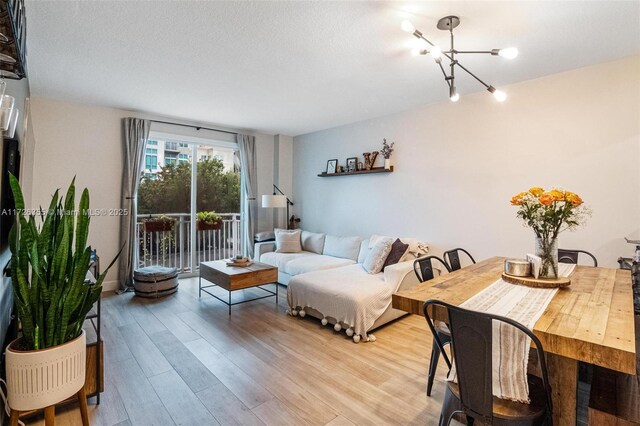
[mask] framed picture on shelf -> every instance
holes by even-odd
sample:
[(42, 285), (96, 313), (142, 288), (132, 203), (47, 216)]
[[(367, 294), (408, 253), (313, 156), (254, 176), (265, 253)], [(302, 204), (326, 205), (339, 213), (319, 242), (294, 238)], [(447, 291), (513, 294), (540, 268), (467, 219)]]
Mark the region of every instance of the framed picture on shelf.
[(330, 159), (332, 160), (328, 160), (327, 164), (326, 173), (329, 174), (333, 174), (337, 173), (337, 169), (338, 161), (337, 159)]
[(356, 157), (349, 157), (351, 158), (347, 158), (346, 163), (347, 172), (350, 172), (357, 171), (358, 158)]

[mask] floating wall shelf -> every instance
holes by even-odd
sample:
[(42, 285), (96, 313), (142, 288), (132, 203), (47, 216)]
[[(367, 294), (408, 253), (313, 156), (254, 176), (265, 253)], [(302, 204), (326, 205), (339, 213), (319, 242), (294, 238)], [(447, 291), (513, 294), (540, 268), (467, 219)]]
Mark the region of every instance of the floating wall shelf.
[(321, 177), (338, 177), (356, 175), (370, 174), (381, 173), (390, 173), (394, 171), (394, 167), (392, 165), (389, 170), (382, 167), (376, 167), (369, 170), (352, 171), (352, 172), (337, 173), (329, 174), (325, 172), (321, 173), (316, 176)]

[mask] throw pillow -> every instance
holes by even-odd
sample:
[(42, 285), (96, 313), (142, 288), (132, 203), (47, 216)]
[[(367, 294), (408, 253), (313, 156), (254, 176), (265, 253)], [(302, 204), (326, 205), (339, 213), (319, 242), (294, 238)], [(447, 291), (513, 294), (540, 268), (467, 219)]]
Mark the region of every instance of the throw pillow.
[(404, 243), (409, 245), (407, 254), (413, 255), (413, 257), (418, 258), (428, 254), (428, 246), (424, 243), (420, 241), (415, 238), (405, 238), (401, 237), (400, 240)]
[(384, 239), (388, 239), (393, 237), (378, 235), (376, 234), (372, 234), (369, 240), (369, 244), (367, 248), (372, 249), (379, 240)]
[(392, 265), (397, 263), (404, 257), (407, 252), (409, 248), (409, 244), (403, 243), (400, 239), (396, 239), (393, 243), (391, 247), (390, 252), (387, 257), (382, 268), (383, 271), (387, 266)]
[(325, 241), (325, 234), (319, 233), (314, 233), (302, 230), (301, 234), (301, 238), (302, 250), (322, 255)]
[(276, 248), (275, 253), (297, 253), (302, 251), (301, 242), (301, 230), (293, 230), (275, 229)]
[(389, 238), (387, 239), (379, 239), (378, 241), (370, 251), (365, 259), (362, 265), (366, 272), (370, 274), (376, 274), (382, 271), (385, 262), (392, 248), (393, 240)]
[(255, 242), (259, 242), (270, 241), (275, 239), (275, 236), (273, 231), (263, 231), (265, 232), (260, 232), (256, 234), (255, 233), (254, 240)]

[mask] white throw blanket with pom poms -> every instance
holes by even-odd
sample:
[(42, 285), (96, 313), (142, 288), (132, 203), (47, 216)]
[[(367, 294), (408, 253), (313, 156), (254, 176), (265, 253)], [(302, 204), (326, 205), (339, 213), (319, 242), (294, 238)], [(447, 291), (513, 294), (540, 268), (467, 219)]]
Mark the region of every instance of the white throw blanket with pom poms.
[(361, 264), (356, 264), (330, 270), (311, 272), (294, 276), (288, 284), (287, 295), (288, 302), (291, 312), (300, 312), (307, 308), (312, 308), (321, 313), (324, 317), (336, 320), (347, 333), (359, 336), (364, 341), (368, 340), (367, 332), (391, 304), (391, 296), (397, 289), (399, 282), (389, 283), (385, 280), (383, 272), (375, 275), (364, 273)]

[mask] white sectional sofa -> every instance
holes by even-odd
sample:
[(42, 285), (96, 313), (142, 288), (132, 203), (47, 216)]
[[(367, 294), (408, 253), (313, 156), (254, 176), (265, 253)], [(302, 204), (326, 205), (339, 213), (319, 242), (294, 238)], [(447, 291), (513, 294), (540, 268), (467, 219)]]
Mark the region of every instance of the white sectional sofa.
[(287, 292), (290, 314), (304, 316), (308, 314), (321, 320), (324, 325), (331, 323), (336, 331), (344, 330), (355, 342), (376, 340), (369, 332), (407, 313), (391, 308), (391, 295), (397, 291), (409, 289), (417, 285), (418, 281), (413, 271), (413, 262), (417, 255), (426, 254), (426, 246), (419, 245), (416, 239), (400, 239), (410, 244), (410, 248), (400, 262), (386, 267), (383, 272), (372, 274), (367, 273), (362, 265), (370, 250), (369, 239), (362, 240), (358, 237), (339, 237), (302, 231), (301, 243), (302, 251), (294, 253), (277, 253), (275, 242), (257, 243), (255, 247), (255, 260), (278, 267), (278, 282), (288, 286)]

